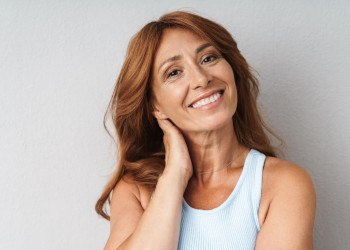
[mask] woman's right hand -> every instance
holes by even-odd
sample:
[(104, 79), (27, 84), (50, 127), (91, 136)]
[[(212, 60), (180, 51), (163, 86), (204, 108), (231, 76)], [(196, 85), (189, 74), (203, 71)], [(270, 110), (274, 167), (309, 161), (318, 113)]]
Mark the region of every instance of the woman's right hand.
[[(111, 202), (111, 230), (109, 239), (106, 245), (105, 249), (177, 249), (180, 230), (181, 214), (183, 195), (185, 191), (189, 180), (192, 175), (192, 164), (186, 142), (180, 130), (169, 120), (163, 120), (157, 119), (160, 127), (164, 133), (163, 139), (165, 148), (165, 167), (163, 173), (159, 178), (156, 186), (151, 196), (149, 188), (143, 187), (134, 181), (132, 176), (126, 176), (119, 181), (113, 191)], [(146, 205), (142, 204), (140, 192), (142, 188), (145, 197), (150, 197)]]
[(193, 168), (192, 163), (186, 142), (181, 132), (170, 120), (166, 119), (157, 119), (158, 123), (164, 134), (163, 140), (165, 148), (165, 167), (163, 175), (169, 175), (173, 177), (178, 177), (184, 181), (185, 189), (187, 184), (193, 173)]

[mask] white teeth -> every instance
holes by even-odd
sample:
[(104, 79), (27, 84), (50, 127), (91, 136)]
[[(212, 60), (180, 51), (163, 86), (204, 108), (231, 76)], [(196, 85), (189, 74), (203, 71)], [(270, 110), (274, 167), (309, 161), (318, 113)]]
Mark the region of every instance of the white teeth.
[(198, 101), (191, 106), (194, 108), (198, 108), (213, 102), (220, 98), (221, 96), (222, 95), (219, 92), (212, 95), (211, 96)]

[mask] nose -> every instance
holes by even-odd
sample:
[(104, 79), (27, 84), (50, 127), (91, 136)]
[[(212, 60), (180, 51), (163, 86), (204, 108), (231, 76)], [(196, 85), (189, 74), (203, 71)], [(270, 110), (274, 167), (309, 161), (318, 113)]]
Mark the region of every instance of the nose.
[(210, 74), (204, 69), (199, 65), (192, 65), (192, 68), (191, 66), (189, 71), (190, 79), (190, 85), (191, 89), (196, 89), (202, 87), (206, 87), (212, 80), (212, 78)]

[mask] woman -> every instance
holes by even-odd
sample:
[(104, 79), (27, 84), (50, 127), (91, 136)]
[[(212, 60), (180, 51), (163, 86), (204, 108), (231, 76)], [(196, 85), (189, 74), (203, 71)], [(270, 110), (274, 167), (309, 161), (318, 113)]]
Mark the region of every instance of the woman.
[[(315, 211), (315, 193), (311, 179), (302, 168), (286, 161), (276, 158), (275, 150), (271, 145), (265, 131), (270, 131), (264, 124), (258, 112), (256, 101), (258, 93), (257, 82), (231, 36), (223, 27), (207, 19), (187, 12), (178, 11), (164, 15), (159, 20), (146, 24), (132, 39), (110, 103), (110, 110), (116, 130), (119, 144), (119, 165), (96, 205), (96, 211), (111, 222), (111, 231), (105, 249), (313, 249), (312, 235)], [(110, 217), (104, 212), (103, 207), (107, 200), (110, 204)]]

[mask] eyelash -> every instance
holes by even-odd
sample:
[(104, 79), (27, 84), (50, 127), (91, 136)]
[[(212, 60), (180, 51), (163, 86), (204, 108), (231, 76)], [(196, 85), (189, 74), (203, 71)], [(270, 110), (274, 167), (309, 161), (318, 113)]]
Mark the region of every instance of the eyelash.
[[(207, 58), (211, 58), (212, 59), (208, 62), (206, 62), (204, 63), (209, 63), (214, 61), (219, 58), (219, 56), (215, 54), (211, 54), (207, 56), (202, 60), (203, 63)], [(179, 72), (180, 71), (179, 69), (175, 69), (168, 73), (166, 73), (165, 78), (166, 80), (170, 78), (172, 78), (178, 75), (171, 75), (175, 72)]]
[(166, 75), (166, 79), (171, 78), (177, 76), (175, 75), (171, 75), (175, 72), (181, 71), (177, 69), (172, 71)]
[(209, 55), (204, 58), (203, 61), (208, 58), (210, 57), (213, 59), (209, 62), (211, 62), (217, 59), (219, 57), (217, 55), (213, 54), (211, 55)]

